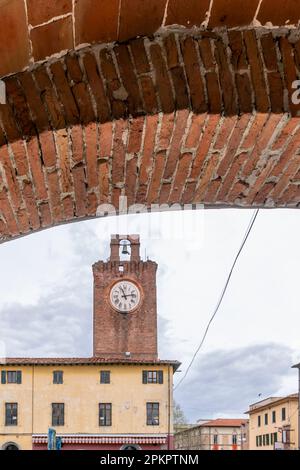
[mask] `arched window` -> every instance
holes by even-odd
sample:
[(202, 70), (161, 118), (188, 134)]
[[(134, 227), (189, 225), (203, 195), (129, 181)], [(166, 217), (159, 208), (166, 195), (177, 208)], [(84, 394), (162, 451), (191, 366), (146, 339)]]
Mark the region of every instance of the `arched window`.
[(2, 447), (2, 450), (19, 450), (19, 446), (15, 443), (13, 442), (9, 442), (5, 443)]

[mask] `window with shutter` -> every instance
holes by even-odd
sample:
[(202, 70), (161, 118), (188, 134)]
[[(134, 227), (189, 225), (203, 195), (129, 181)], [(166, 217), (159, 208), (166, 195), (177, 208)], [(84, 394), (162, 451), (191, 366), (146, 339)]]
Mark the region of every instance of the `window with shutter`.
[(4, 371), (1, 371), (1, 384), (6, 384), (6, 371), (2, 370)]

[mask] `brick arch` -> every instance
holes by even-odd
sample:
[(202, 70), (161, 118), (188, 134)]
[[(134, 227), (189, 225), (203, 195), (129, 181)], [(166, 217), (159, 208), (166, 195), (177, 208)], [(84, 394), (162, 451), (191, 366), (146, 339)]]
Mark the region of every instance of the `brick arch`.
[[(93, 44), (32, 64), (24, 70), (3, 78), (7, 91), (7, 104), (0, 107), (0, 239), (5, 240), (68, 221), (95, 216), (98, 205), (106, 201), (117, 206), (119, 195), (126, 195), (129, 203), (203, 203), (212, 207), (229, 206), (254, 207), (297, 207), (300, 201), (299, 130), (298, 106), (291, 103), (292, 84), (300, 75), (300, 45), (297, 30), (293, 28), (237, 28), (226, 18), (232, 28), (213, 29), (203, 28), (186, 29), (188, 19), (181, 23), (186, 27), (166, 28), (151, 35), (110, 43), (89, 41)], [(170, 0), (168, 14), (183, 15), (183, 11)]]

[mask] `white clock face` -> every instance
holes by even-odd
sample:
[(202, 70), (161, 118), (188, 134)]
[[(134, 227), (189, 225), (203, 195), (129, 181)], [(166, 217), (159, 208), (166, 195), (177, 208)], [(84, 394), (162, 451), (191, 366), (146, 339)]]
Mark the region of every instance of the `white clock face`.
[(122, 313), (126, 313), (130, 312), (136, 308), (140, 302), (140, 292), (137, 286), (131, 281), (124, 280), (116, 283), (112, 288), (110, 294), (110, 300), (113, 308)]

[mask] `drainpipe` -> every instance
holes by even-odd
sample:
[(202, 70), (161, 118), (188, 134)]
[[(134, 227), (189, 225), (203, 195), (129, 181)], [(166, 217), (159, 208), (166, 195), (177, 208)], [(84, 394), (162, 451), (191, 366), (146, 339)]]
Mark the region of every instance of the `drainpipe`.
[(170, 366), (168, 366), (168, 432), (167, 445), (167, 449), (170, 450), (170, 438), (171, 420), (171, 398), (170, 379)]
[(300, 367), (298, 367), (298, 450), (300, 450)]

